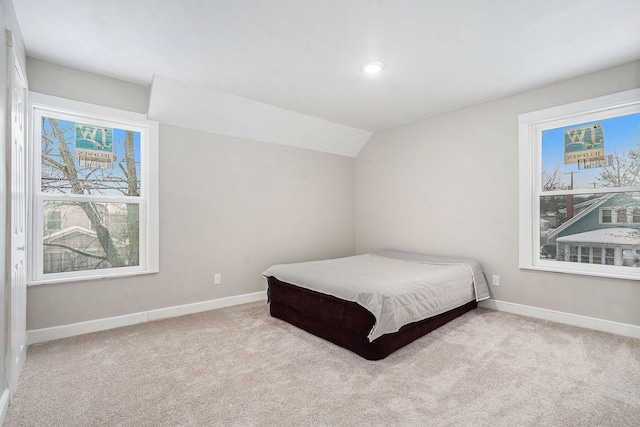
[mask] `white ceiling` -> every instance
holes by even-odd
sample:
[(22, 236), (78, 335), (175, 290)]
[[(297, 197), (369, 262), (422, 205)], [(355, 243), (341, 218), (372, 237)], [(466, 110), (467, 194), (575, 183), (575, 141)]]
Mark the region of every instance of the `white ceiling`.
[[(357, 129), (375, 131), (495, 99), (640, 58), (640, 0), (198, 0), (13, 0), (28, 56), (145, 85), (158, 75), (197, 87), (205, 87)], [(359, 66), (367, 60), (381, 60), (387, 65), (383, 72), (373, 76), (362, 73)]]

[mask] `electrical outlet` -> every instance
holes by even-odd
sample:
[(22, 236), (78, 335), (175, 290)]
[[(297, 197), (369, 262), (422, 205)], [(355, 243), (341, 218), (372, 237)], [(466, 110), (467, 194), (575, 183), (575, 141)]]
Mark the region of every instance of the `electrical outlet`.
[(499, 275), (493, 275), (492, 278), (492, 285), (495, 286), (499, 286), (500, 284), (500, 279)]
[(214, 284), (216, 285), (220, 285), (221, 283), (221, 274), (215, 274), (214, 279)]

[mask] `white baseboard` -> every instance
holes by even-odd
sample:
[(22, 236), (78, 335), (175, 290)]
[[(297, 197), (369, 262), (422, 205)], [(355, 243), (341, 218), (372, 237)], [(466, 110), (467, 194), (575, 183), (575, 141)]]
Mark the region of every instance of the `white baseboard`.
[(8, 388), (5, 388), (2, 393), (1, 397), (0, 398), (0, 425), (1, 427), (4, 423), (5, 416), (8, 408), (10, 391)]
[(635, 338), (640, 338), (640, 326), (633, 325), (573, 314), (540, 308), (507, 302), (498, 300), (489, 299), (478, 303), (479, 307), (487, 308), (551, 321), (607, 332)]
[(161, 319), (185, 315), (252, 302), (266, 301), (266, 291), (253, 293), (177, 306), (169, 307), (126, 315), (100, 319), (53, 327), (32, 330), (28, 331), (28, 344), (31, 344), (95, 332)]

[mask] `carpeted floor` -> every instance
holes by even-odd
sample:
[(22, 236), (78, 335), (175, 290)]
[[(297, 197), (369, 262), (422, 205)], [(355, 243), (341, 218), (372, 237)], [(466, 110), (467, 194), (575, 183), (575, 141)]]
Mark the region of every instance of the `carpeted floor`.
[(380, 361), (372, 362), (269, 316), (266, 303), (254, 303), (29, 346), (16, 396), (5, 417), (5, 426), (373, 426), (640, 426), (640, 340), (588, 330), (480, 308), (461, 317)]

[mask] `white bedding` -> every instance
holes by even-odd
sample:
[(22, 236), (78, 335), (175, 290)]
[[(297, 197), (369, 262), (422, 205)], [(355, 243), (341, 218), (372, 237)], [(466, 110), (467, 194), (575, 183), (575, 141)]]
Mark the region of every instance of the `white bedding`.
[(396, 332), (404, 325), (437, 315), (477, 299), (474, 283), (474, 275), (470, 265), (458, 263), (437, 263), (393, 258), (372, 254), (337, 259), (289, 264), (273, 265), (262, 274), (266, 278), (272, 276), (281, 281), (359, 304), (371, 312), (376, 320), (368, 338), (371, 342), (384, 334)]

